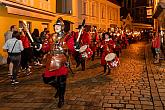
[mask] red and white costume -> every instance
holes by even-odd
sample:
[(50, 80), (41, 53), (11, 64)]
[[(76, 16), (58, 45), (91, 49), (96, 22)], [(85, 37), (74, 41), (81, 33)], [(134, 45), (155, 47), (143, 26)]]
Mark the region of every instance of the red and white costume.
[(111, 39), (105, 39), (103, 42), (102, 40), (101, 47), (103, 50), (103, 52), (101, 58), (101, 65), (106, 65), (107, 63), (105, 59), (105, 58), (108, 53), (112, 53), (115, 47), (115, 44), (113, 40)]

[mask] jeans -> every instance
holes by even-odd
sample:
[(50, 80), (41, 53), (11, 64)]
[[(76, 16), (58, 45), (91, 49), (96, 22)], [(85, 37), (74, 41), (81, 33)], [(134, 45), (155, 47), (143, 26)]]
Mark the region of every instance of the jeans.
[(12, 80), (17, 80), (17, 76), (20, 64), (21, 59), (21, 55), (11, 55), (9, 56), (11, 61), (13, 64), (13, 69)]

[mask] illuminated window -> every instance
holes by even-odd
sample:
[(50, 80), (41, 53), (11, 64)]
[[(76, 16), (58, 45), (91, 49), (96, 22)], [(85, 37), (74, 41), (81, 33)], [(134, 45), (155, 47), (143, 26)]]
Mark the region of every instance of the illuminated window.
[(58, 13), (71, 14), (72, 12), (72, 0), (56, 0), (56, 12)]

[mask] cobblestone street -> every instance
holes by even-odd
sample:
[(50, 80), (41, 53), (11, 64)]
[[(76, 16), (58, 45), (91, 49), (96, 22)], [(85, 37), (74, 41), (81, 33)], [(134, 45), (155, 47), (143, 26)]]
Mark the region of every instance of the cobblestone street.
[[(120, 58), (121, 63), (120, 66), (112, 70), (110, 75), (107, 76), (103, 74), (103, 68), (100, 64), (100, 60), (98, 57), (94, 62), (88, 61), (87, 63), (87, 67), (85, 71), (81, 71), (80, 72), (81, 68), (73, 68), (76, 74), (74, 77), (70, 75), (67, 81), (67, 89), (65, 97), (65, 106), (60, 110), (125, 110), (161, 110), (165, 110), (164, 106), (165, 102), (165, 75), (164, 71), (165, 65), (154, 65), (152, 62), (152, 56), (149, 45), (143, 42), (139, 42), (141, 43), (132, 44), (126, 49), (122, 50), (122, 54)], [(0, 67), (0, 110), (58, 110), (57, 105), (58, 100), (53, 97), (55, 93), (54, 89), (50, 86), (43, 83), (41, 76), (44, 69), (35, 67), (31, 76), (26, 76), (21, 74), (19, 79), (20, 83), (14, 87), (10, 85), (9, 79), (7, 75), (7, 67), (2, 66), (4, 67)]]

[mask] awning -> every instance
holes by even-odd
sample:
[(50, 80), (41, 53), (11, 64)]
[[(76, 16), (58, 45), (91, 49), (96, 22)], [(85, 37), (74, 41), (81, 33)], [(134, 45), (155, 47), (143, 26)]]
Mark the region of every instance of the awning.
[(155, 12), (153, 16), (153, 18), (157, 18), (165, 8), (165, 3), (163, 2), (159, 2)]
[(9, 14), (13, 14), (23, 16), (32, 17), (37, 18), (50, 20), (54, 19), (55, 15), (56, 14), (48, 11), (47, 11), (39, 9), (24, 5), (15, 3), (16, 2), (4, 1), (4, 0), (0, 2), (0, 4), (4, 4), (2, 5), (6, 7)]

